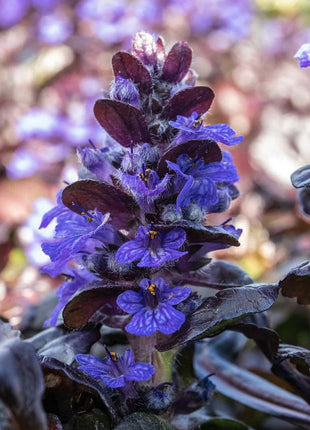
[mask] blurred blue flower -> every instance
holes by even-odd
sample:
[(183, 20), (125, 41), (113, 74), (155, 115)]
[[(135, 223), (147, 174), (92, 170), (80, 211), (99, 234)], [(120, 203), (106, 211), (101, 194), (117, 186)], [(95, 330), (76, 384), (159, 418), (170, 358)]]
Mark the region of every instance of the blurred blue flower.
[(131, 291), (126, 291), (118, 296), (117, 303), (120, 308), (133, 316), (129, 324), (125, 327), (128, 332), (137, 335), (144, 335), (149, 336), (157, 331), (161, 332), (168, 335), (173, 333), (181, 327), (185, 320), (185, 315), (173, 307), (183, 301), (190, 295), (191, 289), (187, 287), (180, 286), (172, 288), (161, 278), (155, 280), (143, 279), (140, 283), (141, 288), (139, 292)]
[(100, 379), (107, 385), (112, 388), (126, 387), (126, 383), (133, 381), (142, 381), (147, 380), (154, 374), (154, 367), (151, 365), (143, 362), (135, 363), (131, 349), (127, 349), (122, 356), (119, 356), (115, 353), (107, 351), (107, 357), (103, 360), (88, 354), (78, 354), (76, 357), (77, 362), (81, 365), (78, 367), (83, 370), (95, 379)]
[(186, 238), (186, 234), (184, 230), (180, 228), (175, 228), (166, 233), (165, 232), (156, 230), (152, 227), (140, 226), (138, 229), (135, 240), (128, 241), (119, 248), (116, 254), (116, 260), (120, 263), (130, 263), (139, 259), (138, 267), (157, 267), (166, 262), (177, 259), (188, 253), (177, 251), (183, 244)]
[(299, 66), (302, 68), (310, 66), (310, 43), (305, 43), (300, 47), (294, 56), (294, 58), (297, 58), (299, 62)]

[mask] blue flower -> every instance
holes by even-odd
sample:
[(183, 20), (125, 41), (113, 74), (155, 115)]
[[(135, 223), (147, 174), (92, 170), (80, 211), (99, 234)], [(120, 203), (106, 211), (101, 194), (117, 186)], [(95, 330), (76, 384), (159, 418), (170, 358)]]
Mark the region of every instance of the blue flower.
[[(77, 152), (80, 160), (83, 165), (87, 170), (95, 175), (95, 177), (103, 181), (110, 182), (112, 176), (116, 170), (110, 162), (107, 155), (108, 148), (102, 148), (98, 149), (95, 147), (92, 148), (86, 147), (84, 148), (78, 148)], [(81, 177), (81, 171), (80, 174)]]
[(58, 223), (55, 230), (55, 241), (51, 242), (46, 242), (42, 244), (42, 249), (50, 258), (52, 263), (43, 268), (43, 272), (50, 274), (51, 276), (55, 276), (59, 274), (70, 260), (77, 254), (83, 250), (89, 239), (93, 238), (103, 243), (109, 240), (113, 235), (113, 227), (109, 225), (105, 225), (109, 217), (109, 213), (104, 215), (96, 210), (91, 213), (85, 212), (80, 215), (73, 212), (68, 209), (68, 212), (61, 215), (57, 218)]
[(206, 126), (203, 123), (203, 121), (195, 111), (190, 117), (178, 116), (176, 121), (170, 121), (169, 124), (175, 128), (180, 130), (173, 142), (174, 145), (191, 140), (204, 140), (211, 139), (229, 146), (235, 145), (243, 141), (243, 136), (237, 136), (234, 130), (226, 124), (218, 124)]
[(66, 274), (69, 278), (62, 284), (56, 294), (59, 298), (58, 304), (53, 311), (49, 319), (44, 322), (44, 327), (49, 326), (56, 326), (59, 315), (61, 311), (65, 306), (71, 298), (78, 290), (86, 285), (91, 282), (99, 279), (93, 274), (86, 270), (68, 269)]
[(119, 248), (116, 254), (116, 260), (120, 263), (130, 263), (139, 259), (138, 267), (157, 267), (166, 262), (177, 259), (188, 253), (177, 251), (183, 244), (186, 238), (186, 232), (181, 228), (175, 228), (166, 233), (162, 231), (154, 230), (152, 227), (140, 226), (137, 232), (136, 239), (127, 242)]
[(179, 286), (172, 288), (161, 278), (155, 280), (143, 279), (140, 284), (141, 289), (139, 292), (131, 291), (126, 291), (118, 296), (117, 303), (121, 309), (130, 314), (134, 314), (129, 324), (125, 327), (128, 332), (137, 335), (144, 335), (149, 336), (158, 331), (167, 335), (171, 334), (180, 329), (185, 320), (185, 315), (173, 307), (187, 298), (191, 292), (191, 288)]
[(105, 361), (91, 355), (85, 354), (78, 354), (76, 357), (77, 362), (80, 364), (79, 368), (83, 370), (95, 379), (100, 379), (107, 385), (112, 388), (125, 387), (127, 382), (134, 381), (142, 381), (147, 380), (154, 374), (154, 367), (151, 365), (143, 362), (135, 363), (131, 349), (127, 349), (122, 356), (119, 356), (115, 353), (108, 351)]
[(145, 166), (143, 164), (141, 171), (140, 169), (136, 175), (122, 174), (121, 177), (121, 181), (123, 186), (130, 191), (143, 211), (146, 212), (151, 212), (153, 209), (153, 204), (155, 199), (166, 190), (167, 185), (169, 181), (170, 175), (166, 174), (164, 178), (160, 180), (157, 174), (154, 170), (149, 169), (145, 169)]
[[(233, 162), (231, 154), (227, 151), (223, 151), (223, 159), (219, 162), (214, 162), (205, 164), (203, 158), (198, 156), (194, 160), (186, 154), (181, 154), (177, 160), (177, 164), (169, 161), (167, 161), (168, 166), (178, 174), (175, 181), (176, 188), (180, 191), (177, 198), (177, 210), (180, 211), (180, 208), (187, 206), (193, 201), (203, 208), (215, 208), (221, 198), (221, 206), (227, 205), (222, 203), (222, 199), (229, 197), (229, 189), (223, 190), (223, 184), (227, 185), (236, 182), (239, 178), (236, 168)], [(220, 206), (218, 212), (223, 210)], [(211, 212), (217, 211), (213, 209)], [(222, 194), (225, 192), (227, 195)]]
[(294, 56), (294, 58), (297, 58), (299, 62), (299, 66), (302, 68), (310, 66), (310, 43), (305, 43), (300, 47)]

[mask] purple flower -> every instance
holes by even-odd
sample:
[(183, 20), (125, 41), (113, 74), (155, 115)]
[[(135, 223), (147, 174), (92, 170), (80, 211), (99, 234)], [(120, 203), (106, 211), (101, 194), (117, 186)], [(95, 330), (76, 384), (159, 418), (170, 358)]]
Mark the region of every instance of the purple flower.
[(305, 43), (300, 47), (294, 56), (294, 58), (297, 58), (299, 62), (299, 66), (302, 68), (310, 66), (310, 43)]
[(62, 16), (55, 14), (47, 15), (40, 18), (38, 25), (38, 37), (41, 42), (48, 44), (59, 44), (63, 42), (72, 34), (73, 28), (73, 24), (69, 20)]
[(167, 335), (171, 334), (180, 329), (185, 320), (185, 315), (173, 307), (183, 301), (190, 295), (191, 289), (187, 287), (180, 286), (172, 288), (161, 278), (155, 280), (143, 279), (140, 284), (141, 289), (139, 292), (131, 291), (126, 291), (118, 296), (117, 303), (120, 308), (133, 316), (129, 324), (125, 327), (128, 332), (137, 335), (144, 335), (149, 336), (158, 331)]
[(109, 225), (105, 225), (110, 215), (108, 214), (103, 215), (95, 209), (92, 213), (84, 212), (80, 215), (73, 212), (69, 210), (58, 217), (58, 223), (55, 230), (55, 241), (51, 242), (46, 242), (42, 244), (42, 249), (50, 258), (52, 263), (43, 268), (43, 272), (48, 273), (52, 276), (58, 275), (70, 260), (85, 248), (88, 240), (93, 238), (102, 244), (110, 240), (114, 232), (113, 227)]
[[(104, 148), (98, 149), (94, 147), (92, 148), (87, 147), (83, 148), (78, 148), (77, 153), (79, 159), (83, 165), (87, 169), (88, 177), (90, 172), (96, 176), (94, 177), (107, 182), (111, 182), (111, 178), (113, 174), (115, 174), (116, 169), (113, 166), (109, 161), (107, 154), (108, 149)], [(82, 175), (80, 171), (80, 173), (80, 178)]]
[(170, 121), (169, 124), (175, 128), (180, 130), (173, 142), (175, 145), (184, 142), (191, 140), (202, 140), (211, 139), (229, 146), (235, 145), (243, 141), (243, 136), (236, 136), (235, 131), (226, 124), (218, 124), (207, 126), (204, 125), (201, 117), (195, 112), (193, 112), (190, 117), (186, 117), (178, 115), (176, 121)]
[(193, 201), (203, 208), (214, 207), (218, 202), (220, 193), (221, 199), (229, 197), (229, 192), (227, 196), (223, 196), (223, 189), (218, 190), (217, 183), (222, 184), (231, 184), (235, 182), (239, 179), (236, 168), (233, 162), (231, 154), (227, 151), (223, 151), (223, 159), (219, 162), (213, 162), (205, 164), (203, 157), (197, 156), (194, 160), (186, 154), (181, 154), (177, 160), (177, 164), (169, 161), (167, 161), (168, 166), (177, 173), (177, 177), (175, 181), (177, 189), (180, 189), (177, 199), (177, 210), (180, 211), (180, 208), (187, 206)]
[(121, 76), (116, 76), (115, 81), (112, 85), (110, 91), (110, 98), (121, 101), (132, 105), (139, 109), (140, 109), (139, 93), (136, 87), (131, 80), (122, 78)]
[(145, 169), (144, 164), (142, 168), (136, 175), (122, 174), (121, 177), (121, 181), (123, 186), (130, 191), (135, 198), (137, 202), (144, 212), (151, 212), (153, 209), (153, 204), (154, 200), (162, 194), (166, 189), (170, 176), (169, 174), (166, 174), (164, 178), (160, 180), (157, 174), (154, 170), (149, 169)]
[(130, 263), (139, 259), (138, 267), (158, 267), (165, 262), (177, 259), (188, 253), (177, 251), (183, 244), (186, 238), (186, 232), (181, 228), (175, 228), (166, 233), (165, 232), (156, 230), (152, 227), (140, 226), (137, 232), (136, 239), (127, 242), (119, 248), (116, 254), (116, 260), (120, 263)]
[(123, 355), (119, 356), (115, 353), (108, 351), (105, 361), (91, 355), (85, 354), (78, 354), (76, 357), (77, 362), (80, 364), (79, 368), (83, 370), (95, 379), (100, 379), (107, 385), (112, 388), (126, 387), (126, 384), (131, 381), (142, 381), (147, 380), (154, 374), (154, 367), (151, 365), (143, 362), (135, 363), (131, 349), (126, 349)]
[(28, 11), (29, 6), (29, 0), (0, 0), (0, 28), (8, 28), (16, 24), (25, 16)]
[(66, 274), (69, 279), (64, 282), (60, 287), (56, 294), (59, 298), (58, 304), (53, 311), (49, 319), (44, 322), (44, 327), (49, 326), (47, 325), (53, 326), (57, 325), (58, 318), (61, 311), (65, 306), (74, 294), (81, 288), (89, 283), (99, 279), (94, 275), (86, 270), (71, 269), (67, 269)]

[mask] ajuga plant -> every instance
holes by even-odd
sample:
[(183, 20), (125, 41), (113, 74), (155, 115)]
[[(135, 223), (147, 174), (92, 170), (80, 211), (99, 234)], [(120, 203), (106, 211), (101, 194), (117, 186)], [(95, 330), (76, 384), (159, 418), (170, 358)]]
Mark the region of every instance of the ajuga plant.
[[(310, 429), (310, 405), (309, 352), (289, 345), (280, 345), (277, 333), (269, 328), (265, 312), (276, 301), (280, 288), (285, 296), (296, 297), (300, 303), (310, 303), (308, 288), (309, 270), (306, 262), (275, 284), (257, 284), (242, 270), (229, 262), (212, 260), (207, 253), (239, 244), (240, 230), (227, 221), (219, 225), (209, 225), (209, 214), (225, 212), (239, 193), (236, 185), (238, 174), (229, 147), (243, 141), (227, 124), (208, 125), (207, 113), (214, 98), (213, 90), (204, 86), (196, 86), (196, 73), (191, 69), (192, 51), (186, 42), (178, 42), (166, 54), (163, 39), (141, 31), (134, 37), (132, 52), (117, 52), (111, 60), (115, 77), (109, 90), (94, 105), (94, 115), (109, 137), (105, 147), (96, 148), (92, 144), (78, 151), (81, 164), (78, 181), (68, 185), (58, 193), (57, 206), (43, 216), (42, 229), (56, 218), (55, 238), (41, 246), (52, 262), (44, 268), (44, 273), (67, 278), (58, 291), (58, 303), (46, 321), (44, 330), (24, 341), (6, 324), (1, 325), (1, 383), (10, 374), (15, 384), (0, 384), (0, 395), (20, 429), (51, 429), (197, 429), (247, 429), (246, 425), (223, 416), (212, 405), (212, 395), (215, 390), (251, 407)], [(246, 337), (252, 339), (270, 362), (273, 372), (290, 383), (294, 394), (232, 363)], [(43, 393), (44, 412), (40, 401)]]

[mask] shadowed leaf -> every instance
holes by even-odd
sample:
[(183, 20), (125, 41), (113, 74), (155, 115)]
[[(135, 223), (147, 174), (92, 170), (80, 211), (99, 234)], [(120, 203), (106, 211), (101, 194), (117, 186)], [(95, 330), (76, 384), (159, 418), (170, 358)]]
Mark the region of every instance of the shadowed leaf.
[(301, 304), (306, 305), (310, 304), (310, 263), (307, 261), (301, 264), (297, 267), (291, 270), (279, 283), (283, 296), (292, 298), (297, 297), (297, 303)]
[(41, 357), (40, 360), (42, 367), (45, 381), (46, 389), (45, 395), (48, 412), (53, 413), (61, 417), (65, 414), (67, 421), (71, 414), (78, 413), (77, 408), (79, 408), (78, 403), (83, 395), (84, 397), (84, 404), (92, 406), (94, 400), (104, 405), (104, 409), (112, 422), (116, 421), (116, 414), (110, 396), (110, 392), (103, 383), (96, 380), (83, 371), (68, 365), (50, 357)]
[(151, 90), (152, 82), (151, 76), (147, 69), (137, 58), (130, 54), (124, 51), (120, 51), (115, 54), (112, 59), (112, 64), (115, 77), (116, 76), (120, 76), (125, 79), (130, 79), (137, 85), (142, 92), (147, 92), (147, 93)]
[(140, 110), (128, 104), (119, 101), (106, 99), (100, 99), (102, 100), (97, 100), (94, 106), (94, 113), (97, 120), (101, 126), (105, 129), (108, 134), (122, 145), (128, 148), (132, 143), (134, 144), (138, 143), (149, 142), (150, 138), (145, 120)]
[(87, 211), (96, 209), (102, 213), (110, 213), (110, 217), (109, 222), (117, 228), (125, 228), (135, 217), (138, 211), (138, 208), (133, 198), (112, 185), (106, 183), (89, 180), (85, 180), (81, 181), (78, 181), (65, 188), (62, 194), (62, 201), (68, 208), (77, 213), (81, 213), (81, 210), (74, 206), (73, 203)]
[(215, 260), (213, 259), (210, 263), (201, 268), (194, 272), (189, 272), (187, 281), (185, 282), (191, 284), (189, 285), (202, 286), (218, 289), (222, 289), (238, 287), (251, 284), (253, 281), (249, 275), (244, 271), (240, 268), (232, 263), (222, 260)]
[(162, 340), (156, 347), (158, 350), (163, 351), (185, 343), (186, 342), (217, 334), (237, 321), (251, 314), (265, 311), (271, 307), (277, 298), (278, 294), (278, 286), (274, 284), (250, 284), (252, 285), (235, 288), (230, 288), (219, 292), (214, 296), (206, 298), (203, 302), (187, 319), (179, 331), (170, 336), (168, 340)]
[(172, 430), (175, 428), (163, 419), (154, 415), (147, 414), (142, 412), (137, 412), (124, 418), (115, 428), (115, 430)]
[(190, 88), (185, 89), (178, 92), (172, 97), (164, 109), (162, 113), (163, 117), (169, 120), (175, 120), (178, 114), (186, 117), (190, 116), (193, 112), (197, 112), (199, 116), (203, 114), (210, 108), (214, 97), (214, 93), (209, 87), (197, 86), (196, 87)]
[(254, 340), (260, 349), (271, 362), (274, 360), (277, 354), (279, 345), (279, 335), (273, 330), (268, 327), (268, 323), (267, 318), (265, 313), (258, 314), (254, 314), (248, 317), (241, 321), (237, 324), (228, 329), (233, 330), (243, 334), (248, 338)]
[(194, 158), (198, 156), (203, 157), (205, 164), (212, 162), (222, 161), (222, 153), (218, 145), (215, 141), (209, 140), (193, 140), (191, 141), (187, 141), (175, 146), (171, 147), (163, 154), (158, 163), (157, 170), (159, 175), (163, 176), (168, 170), (168, 166), (166, 161), (176, 162), (179, 156), (184, 153), (189, 155), (190, 157)]
[(162, 79), (173, 83), (177, 83), (181, 81), (188, 71), (192, 60), (192, 50), (186, 42), (180, 41), (182, 42), (178, 42), (172, 47), (167, 56), (164, 63), (162, 73)]
[(70, 365), (75, 361), (75, 355), (79, 353), (85, 354), (89, 353), (91, 347), (95, 342), (99, 340), (100, 336), (99, 330), (95, 328), (93, 328), (86, 330), (82, 330), (66, 334), (55, 339), (48, 343), (38, 351), (38, 354), (49, 357), (55, 358), (58, 360)]

